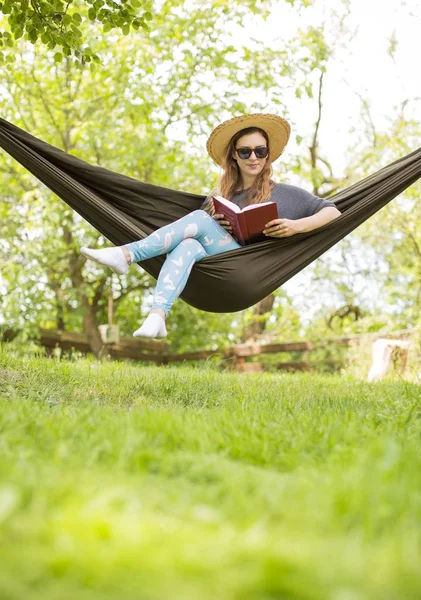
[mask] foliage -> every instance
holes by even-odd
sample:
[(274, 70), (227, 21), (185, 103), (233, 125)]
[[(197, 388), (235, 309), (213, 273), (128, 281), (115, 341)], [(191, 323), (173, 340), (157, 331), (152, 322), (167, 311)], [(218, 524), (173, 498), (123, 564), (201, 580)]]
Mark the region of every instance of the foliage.
[[(157, 185), (205, 193), (212, 187), (216, 174), (211, 169), (203, 147), (205, 137), (221, 117), (281, 105), (280, 90), (288, 88), (295, 76), (304, 78), (310, 66), (294, 58), (302, 44), (301, 38), (292, 39), (282, 54), (254, 41), (255, 52), (250, 53), (247, 43), (233, 46), (229, 33), (223, 30), (222, 21), (228, 17), (238, 24), (259, 5), (264, 17), (271, 3), (237, 3), (209, 2), (205, 11), (200, 3), (181, 4), (175, 0), (167, 0), (158, 6), (148, 38), (116, 37), (113, 42), (92, 25), (86, 28), (86, 38), (104, 62), (96, 71), (80, 71), (68, 56), (61, 64), (54, 63), (52, 54), (35, 55), (24, 40), (14, 51), (17, 59), (5, 74), (0, 94), (5, 117), (45, 140), (88, 161)], [(38, 325), (76, 329), (106, 322), (107, 296), (113, 291), (116, 312), (126, 333), (136, 328), (143, 309), (148, 303), (153, 280), (133, 269), (129, 277), (111, 278), (108, 272), (84, 262), (79, 253), (80, 245), (104, 245), (107, 241), (5, 155), (0, 168), (3, 174), (0, 186), (4, 201), (1, 208), (3, 282), (6, 292), (3, 317), (10, 325), (35, 330)], [(211, 331), (210, 344), (227, 337), (231, 320), (193, 312), (189, 313), (193, 322)], [(175, 322), (186, 320), (189, 308), (174, 308), (174, 348), (186, 348), (188, 334)], [(246, 94), (247, 90), (259, 91), (252, 101)]]
[[(16, 39), (24, 38), (34, 44), (39, 41), (54, 53), (54, 61), (61, 62), (65, 56), (72, 57), (81, 65), (92, 62), (100, 62), (100, 58), (84, 40), (82, 24), (87, 21), (101, 24), (104, 33), (117, 29), (125, 35), (129, 34), (131, 28), (135, 30), (149, 30), (149, 22), (153, 17), (151, 11), (151, 0), (125, 0), (118, 2), (111, 0), (87, 0), (83, 2), (72, 0), (1, 0), (0, 5), (0, 11), (7, 16), (7, 20), (10, 31), (0, 32), (0, 47), (13, 48)], [(0, 51), (0, 60), (5, 59), (7, 63), (13, 62), (14, 54), (9, 52), (5, 56)]]
[(114, 363), (100, 364), (87, 360), (67, 364), (45, 359), (20, 359), (0, 353), (1, 440), (0, 487), (1, 548), (0, 583), (3, 598), (35, 600), (82, 598), (87, 600), (131, 598), (224, 600), (281, 598), (319, 600), (344, 597), (361, 598), (419, 598), (421, 590), (419, 562), (421, 507), (419, 496), (421, 473), (419, 387), (404, 382), (369, 384), (349, 378), (311, 376), (218, 374), (208, 369), (147, 368)]
[[(7, 50), (14, 49), (16, 40), (23, 38), (35, 45), (47, 48), (54, 53), (54, 60), (59, 63), (66, 57), (70, 57), (81, 67), (86, 63), (101, 63), (101, 58), (93, 47), (92, 41), (85, 34), (87, 24), (99, 25), (104, 34), (134, 35), (141, 29), (144, 35), (153, 32), (154, 18), (159, 13), (162, 3), (151, 0), (11, 0), (0, 0), (0, 10), (7, 18), (7, 28), (0, 32), (0, 63), (5, 62), (7, 66), (15, 60), (14, 53)], [(271, 2), (267, 0), (244, 0), (237, 5), (242, 7), (241, 13), (233, 14), (232, 8), (226, 0), (195, 0), (188, 4), (188, 10), (194, 12), (198, 9), (204, 13), (217, 9), (220, 15), (234, 24), (241, 21), (241, 17), (250, 12), (259, 16), (266, 15)], [(285, 0), (286, 3), (307, 6), (311, 4), (311, 0)]]
[[(304, 297), (308, 298), (309, 304), (317, 302), (316, 296), (329, 299), (324, 305), (323, 317), (312, 319), (305, 331), (308, 336), (314, 335), (316, 330), (323, 336), (375, 331), (382, 330), (392, 331), (418, 326), (421, 307), (421, 214), (419, 199), (421, 188), (420, 182), (416, 182), (361, 226), (350, 236), (338, 244), (332, 252), (320, 259), (315, 266)], [(350, 184), (409, 153), (419, 145), (420, 128), (418, 123), (402, 110), (390, 121), (388, 128), (383, 131), (373, 129), (373, 121), (367, 112), (367, 104), (362, 107), (368, 130), (359, 133), (360, 140), (349, 153), (349, 164), (347, 170), (347, 179)]]

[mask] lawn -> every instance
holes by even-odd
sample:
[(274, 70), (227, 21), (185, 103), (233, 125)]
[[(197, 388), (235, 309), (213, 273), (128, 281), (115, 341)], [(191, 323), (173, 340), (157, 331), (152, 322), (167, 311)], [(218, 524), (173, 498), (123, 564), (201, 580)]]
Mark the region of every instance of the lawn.
[(212, 368), (161, 368), (122, 363), (99, 363), (87, 359), (76, 362), (59, 362), (42, 358), (22, 358), (4, 350), (0, 354), (0, 600), (274, 600), (404, 600), (421, 598), (421, 387), (403, 382), (368, 383), (338, 376), (219, 373)]

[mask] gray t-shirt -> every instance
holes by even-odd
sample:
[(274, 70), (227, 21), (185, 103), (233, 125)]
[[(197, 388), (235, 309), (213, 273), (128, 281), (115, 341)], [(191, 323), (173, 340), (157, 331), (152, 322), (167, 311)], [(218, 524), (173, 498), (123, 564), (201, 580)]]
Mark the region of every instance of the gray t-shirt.
[[(276, 202), (278, 210), (278, 218), (283, 218), (295, 220), (314, 215), (322, 209), (326, 207), (336, 207), (333, 202), (319, 198), (299, 187), (287, 184), (277, 183), (271, 192), (270, 201)], [(234, 194), (230, 200), (242, 208), (247, 204), (247, 189)], [(211, 196), (208, 197), (201, 207), (203, 209)]]

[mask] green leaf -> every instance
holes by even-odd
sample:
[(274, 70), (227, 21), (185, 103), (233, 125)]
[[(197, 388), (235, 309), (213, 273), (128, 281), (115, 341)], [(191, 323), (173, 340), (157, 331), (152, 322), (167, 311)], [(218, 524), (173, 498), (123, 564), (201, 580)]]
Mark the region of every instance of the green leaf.
[(97, 13), (95, 9), (94, 8), (90, 8), (88, 12), (88, 16), (91, 21), (95, 21), (97, 17)]
[(36, 29), (31, 29), (28, 34), (29, 39), (33, 44), (37, 41), (38, 37), (38, 33), (37, 33)]
[(75, 24), (80, 25), (82, 22), (82, 18), (80, 14), (79, 13), (75, 13), (72, 15), (72, 19)]
[(54, 60), (57, 64), (58, 63), (62, 62), (63, 56), (60, 52), (56, 52), (54, 55)]
[(124, 35), (128, 35), (130, 32), (130, 26), (127, 24), (126, 24), (122, 27), (122, 31)]
[(79, 38), (82, 37), (82, 32), (76, 25), (72, 24), (71, 28), (75, 36)]
[(70, 15), (66, 14), (63, 17), (62, 21), (65, 26), (69, 25), (72, 21), (72, 17)]
[(143, 18), (147, 20), (148, 21), (152, 20), (153, 16), (151, 12), (148, 11), (143, 14)]
[(44, 3), (39, 6), (39, 10), (43, 16), (46, 16), (50, 14), (51, 10), (50, 6)]

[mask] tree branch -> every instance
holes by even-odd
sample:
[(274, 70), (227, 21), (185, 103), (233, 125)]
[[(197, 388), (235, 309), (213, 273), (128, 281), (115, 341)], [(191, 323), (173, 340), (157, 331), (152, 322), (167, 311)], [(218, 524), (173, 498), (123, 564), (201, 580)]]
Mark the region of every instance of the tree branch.
[(38, 4), (36, 0), (30, 0), (30, 3), (32, 7), (37, 14), (37, 15), (43, 23), (44, 22), (46, 28), (47, 28), (53, 31), (56, 30), (56, 31), (60, 31), (61, 30), (50, 21), (45, 18), (39, 9), (39, 8)]
[(310, 147), (311, 165), (313, 169), (316, 169), (317, 158), (318, 136), (319, 129), (322, 115), (322, 95), (323, 79), (324, 73), (322, 70), (319, 79), (318, 104), (318, 115), (317, 119), (314, 133), (311, 146)]
[(33, 80), (36, 84), (39, 92), (39, 96), (46, 112), (50, 118), (51, 122), (57, 133), (61, 139), (64, 149), (66, 146), (66, 141), (61, 128), (59, 126), (51, 110), (48, 102), (46, 101), (43, 90), (40, 83), (35, 75), (35, 69), (32, 65), (31, 73)]
[(93, 298), (91, 304), (95, 312), (98, 312), (99, 308), (99, 303), (102, 298), (103, 300), (104, 292), (105, 288), (110, 279), (110, 275), (107, 273), (102, 276), (98, 281), (98, 283), (95, 289)]

